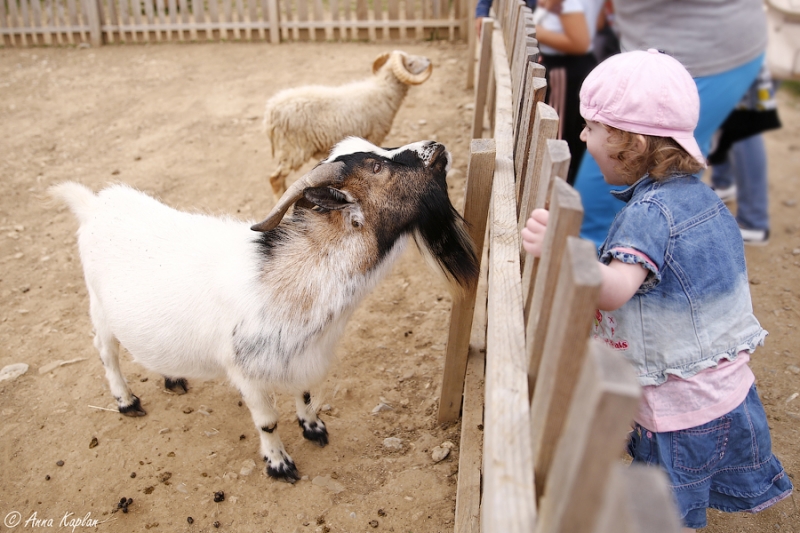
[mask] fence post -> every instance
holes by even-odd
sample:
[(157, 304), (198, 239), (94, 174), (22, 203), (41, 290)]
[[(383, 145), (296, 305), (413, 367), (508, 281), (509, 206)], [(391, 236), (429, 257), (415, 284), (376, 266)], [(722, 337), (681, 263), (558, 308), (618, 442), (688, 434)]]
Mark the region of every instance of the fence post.
[(581, 367), (585, 363), (586, 341), (589, 337), (601, 281), (601, 274), (597, 264), (593, 244), (589, 241), (567, 236), (567, 242), (553, 301), (543, 353), (536, 378), (532, 404), (530, 409), (537, 494), (541, 494), (547, 480), (558, 437), (562, 432), (568, 407), (574, 401), (573, 397)]
[(482, 137), (484, 115), (486, 111), (487, 93), (490, 82), (490, 73), (492, 69), (492, 46), (493, 20), (489, 18), (483, 18), (482, 23), (481, 36), (480, 40), (478, 81), (475, 90), (475, 104), (472, 129), (472, 139)]
[[(624, 449), (624, 439), (638, 403), (641, 390), (632, 367), (621, 354), (597, 341), (589, 341), (588, 352), (580, 369), (576, 392), (570, 404), (567, 418), (540, 501), (540, 514), (535, 533), (591, 533), (597, 523), (602, 506), (602, 494), (613, 466), (617, 463)], [(587, 350), (585, 340), (581, 350)], [(643, 531), (654, 531), (647, 526)]]
[[(471, 286), (461, 296), (453, 297), (438, 416), (438, 423), (456, 421), (462, 408), (462, 395), (469, 343), (469, 339), (476, 302), (476, 286)], [(468, 165), (464, 212), (464, 218), (468, 225), (468, 230), (476, 249), (479, 262), (482, 256), (496, 155), (495, 143), (494, 139), (473, 139), (471, 143), (471, 151)]]
[(659, 467), (637, 464), (625, 465), (620, 463), (613, 467), (603, 493), (603, 501), (597, 524), (592, 533), (640, 533), (644, 531), (651, 533), (681, 533), (682, 527), (667, 475)]
[[(526, 322), (526, 350), (529, 360), (528, 374), (529, 378), (529, 395), (532, 397), (552, 312), (554, 299), (560, 273), (564, 264), (565, 250), (569, 237), (577, 237), (583, 216), (583, 210), (579, 193), (563, 180), (557, 179), (554, 183), (550, 204), (550, 217), (543, 247), (542, 260), (536, 272), (536, 279), (532, 279), (534, 262), (528, 257), (523, 278), (523, 296), (525, 300), (524, 314)], [(550, 141), (554, 143), (567, 143), (564, 141)]]
[(101, 17), (102, 9), (100, 3), (103, 0), (84, 0), (84, 6), (86, 10), (87, 20), (90, 30), (90, 42), (92, 46), (99, 47), (102, 43), (102, 30), (101, 26), (102, 22)]

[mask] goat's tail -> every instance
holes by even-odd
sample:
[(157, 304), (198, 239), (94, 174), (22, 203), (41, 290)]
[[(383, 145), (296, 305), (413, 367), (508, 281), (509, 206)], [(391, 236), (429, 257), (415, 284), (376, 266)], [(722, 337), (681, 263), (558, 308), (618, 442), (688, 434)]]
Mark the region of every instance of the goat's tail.
[(74, 182), (67, 181), (53, 186), (48, 189), (48, 193), (54, 198), (65, 202), (73, 212), (80, 223), (87, 221), (93, 210), (97, 197), (93, 191), (84, 185)]

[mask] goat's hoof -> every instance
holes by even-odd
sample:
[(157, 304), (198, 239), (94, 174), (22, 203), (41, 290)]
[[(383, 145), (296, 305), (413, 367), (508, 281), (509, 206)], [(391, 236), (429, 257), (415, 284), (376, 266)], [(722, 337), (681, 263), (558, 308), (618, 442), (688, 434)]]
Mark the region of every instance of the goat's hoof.
[(273, 478), (283, 480), (289, 483), (294, 484), (300, 477), (296, 467), (292, 460), (287, 457), (273, 466), (265, 456), (265, 461), (267, 461), (267, 466), (266, 470), (268, 475)]
[(133, 417), (138, 417), (145, 416), (146, 412), (141, 406), (140, 400), (137, 396), (133, 395), (133, 399), (132, 403), (126, 406), (120, 405), (118, 408), (120, 413), (126, 416)]
[(298, 423), (303, 430), (303, 436), (304, 438), (317, 444), (321, 447), (328, 445), (328, 437), (327, 428), (321, 419), (314, 422), (309, 422), (298, 419)]
[(184, 378), (180, 378), (174, 379), (164, 376), (164, 385), (166, 389), (180, 395), (186, 394), (188, 391), (188, 381)]

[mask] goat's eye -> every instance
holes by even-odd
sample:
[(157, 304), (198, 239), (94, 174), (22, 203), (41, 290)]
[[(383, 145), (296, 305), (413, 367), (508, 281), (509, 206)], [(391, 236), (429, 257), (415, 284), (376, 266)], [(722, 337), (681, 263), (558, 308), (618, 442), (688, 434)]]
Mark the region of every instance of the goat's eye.
[(352, 220), (352, 225), (354, 228), (358, 228), (361, 227), (362, 224), (357, 220)]
[(375, 161), (373, 164), (373, 173), (379, 173), (382, 169), (382, 163), (379, 161)]

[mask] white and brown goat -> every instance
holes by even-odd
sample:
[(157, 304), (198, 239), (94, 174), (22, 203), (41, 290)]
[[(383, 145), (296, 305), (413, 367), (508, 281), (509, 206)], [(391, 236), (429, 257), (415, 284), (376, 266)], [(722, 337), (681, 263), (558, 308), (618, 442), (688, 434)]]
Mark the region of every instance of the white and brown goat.
[[(143, 417), (144, 410), (120, 371), (118, 354), (121, 343), (141, 365), (164, 376), (167, 387), (186, 392), (186, 378), (207, 379), (225, 376), (239, 389), (260, 432), (262, 453), (270, 476), (294, 482), (299, 476), (276, 431), (279, 415), (270, 396), (275, 390), (295, 395), (297, 416), (305, 438), (324, 446), (328, 443), (327, 429), (313, 408), (308, 392), (325, 379), (339, 338), (356, 306), (389, 270), (411, 237), (456, 289), (476, 282), (476, 256), (462, 220), (449, 200), (445, 178), (451, 159), (443, 144), (425, 141), (387, 150), (357, 138), (349, 138), (335, 146), (328, 158), (292, 185), (265, 220), (254, 225), (233, 219), (179, 212), (125, 185), (113, 185), (96, 194), (81, 184), (67, 182), (54, 186), (50, 193), (66, 202), (79, 220), (78, 243), (90, 300), (90, 313), (95, 332), (94, 341), (121, 414)], [(293, 204), (292, 216), (283, 216)]]

